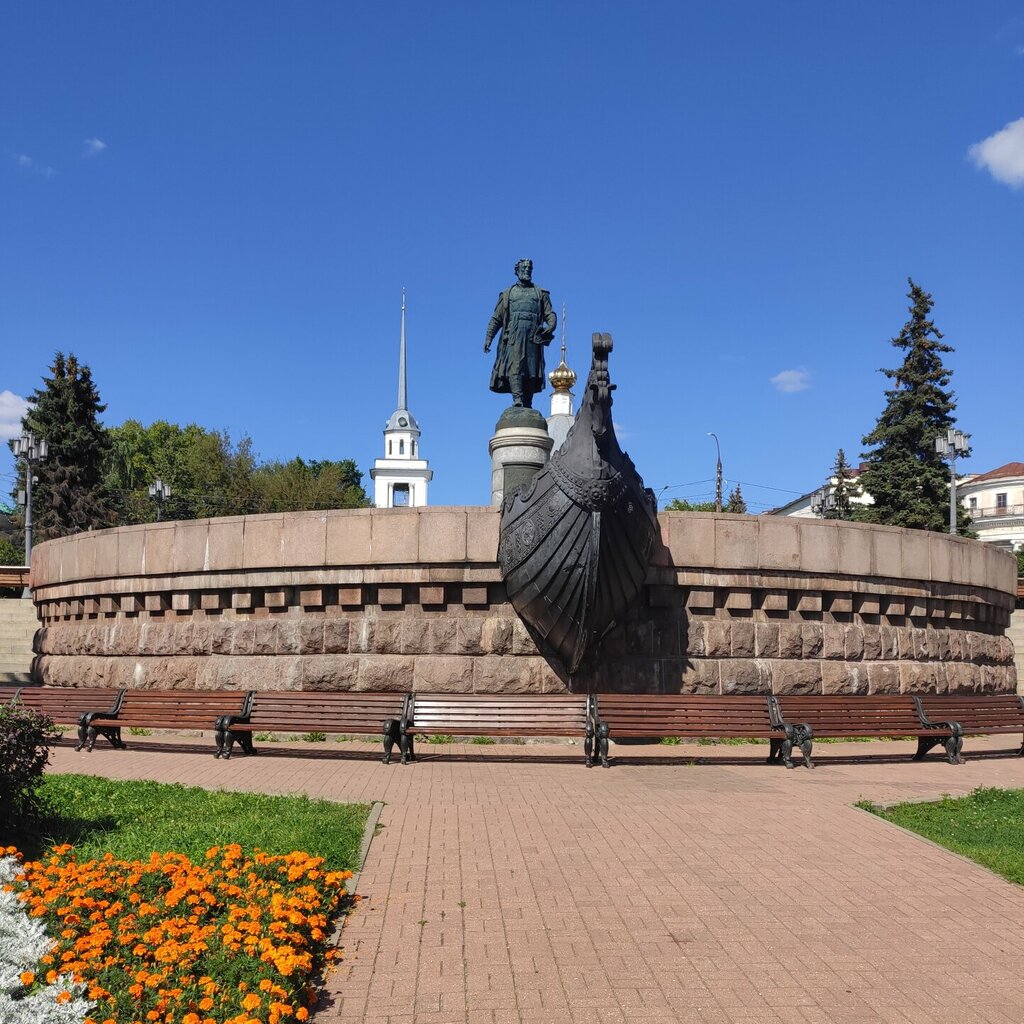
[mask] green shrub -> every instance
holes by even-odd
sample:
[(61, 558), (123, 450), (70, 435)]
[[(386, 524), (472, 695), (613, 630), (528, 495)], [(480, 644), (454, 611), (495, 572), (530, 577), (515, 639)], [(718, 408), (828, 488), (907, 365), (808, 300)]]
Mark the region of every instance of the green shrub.
[(6, 830), (38, 817), (41, 809), (38, 791), (49, 756), (49, 744), (58, 737), (52, 721), (27, 708), (17, 705), (2, 705), (0, 709), (0, 829)]
[(482, 745), (492, 745), (496, 742), (492, 737), (486, 736), (474, 736), (471, 741), (473, 744)]

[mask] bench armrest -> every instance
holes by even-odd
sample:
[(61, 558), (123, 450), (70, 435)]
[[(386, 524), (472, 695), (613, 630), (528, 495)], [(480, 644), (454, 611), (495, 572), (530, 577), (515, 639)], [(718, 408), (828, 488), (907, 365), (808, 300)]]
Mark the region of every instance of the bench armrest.
[(922, 698), (918, 696), (913, 696), (912, 700), (922, 726), (927, 729), (948, 730), (953, 737), (963, 736), (963, 729), (960, 723), (951, 720), (947, 721), (934, 721), (929, 718), (925, 710)]

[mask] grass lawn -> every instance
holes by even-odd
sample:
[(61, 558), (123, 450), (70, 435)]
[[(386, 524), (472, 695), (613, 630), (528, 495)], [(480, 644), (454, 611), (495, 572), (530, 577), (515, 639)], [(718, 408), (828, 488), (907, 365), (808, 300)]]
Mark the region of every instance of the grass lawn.
[(990, 869), (1015, 883), (1024, 885), (1024, 790), (1005, 790), (993, 788), (980, 788), (965, 797), (956, 798), (947, 797), (938, 802), (922, 803), (904, 803), (883, 810), (866, 802), (860, 805), (876, 814), (923, 836)]
[(355, 870), (362, 833), (370, 808), (367, 804), (341, 804), (298, 797), (215, 791), (161, 783), (113, 781), (86, 775), (46, 775), (41, 790), (51, 813), (31, 830), (0, 836), (0, 845), (15, 844), (29, 857), (41, 856), (51, 845), (72, 843), (82, 860), (109, 852), (121, 859), (146, 859), (154, 852), (178, 852), (200, 861), (208, 848), (234, 842), (278, 855), (300, 850), (325, 858), (327, 868)]

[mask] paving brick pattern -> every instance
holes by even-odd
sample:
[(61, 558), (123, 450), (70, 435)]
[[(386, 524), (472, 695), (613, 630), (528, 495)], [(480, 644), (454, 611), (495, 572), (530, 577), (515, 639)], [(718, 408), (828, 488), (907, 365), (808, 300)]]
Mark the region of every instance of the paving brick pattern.
[(1024, 761), (1004, 754), (1010, 739), (968, 740), (969, 764), (908, 763), (911, 743), (818, 745), (816, 771), (762, 765), (763, 747), (621, 747), (616, 768), (586, 770), (569, 746), (422, 746), (420, 764), (382, 766), (370, 745), (346, 744), (343, 755), (324, 756), (324, 746), (280, 744), (257, 758), (220, 762), (188, 741), (131, 740), (132, 750), (76, 754), (66, 746), (55, 751), (52, 769), (243, 790), (305, 794), (336, 800), (386, 802), (358, 889), (363, 897), (343, 929), (344, 960), (331, 977), (316, 1021), (347, 1024), (614, 1024), (626, 1021), (819, 1024), (930, 1024), (949, 1017), (963, 1024), (1018, 1024), (1024, 1017), (1020, 951), (1024, 946), (1024, 890), (852, 806), (858, 798), (886, 801), (965, 793), (980, 785), (1024, 786)]

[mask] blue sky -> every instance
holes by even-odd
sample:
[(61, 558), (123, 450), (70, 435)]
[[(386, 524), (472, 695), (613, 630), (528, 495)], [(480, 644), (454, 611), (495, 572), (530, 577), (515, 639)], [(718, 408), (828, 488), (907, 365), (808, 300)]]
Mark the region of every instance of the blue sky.
[[(592, 331), (611, 331), (619, 434), (648, 484), (669, 497), (707, 498), (713, 488), (716, 431), (729, 484), (739, 480), (753, 512), (819, 485), (842, 445), (855, 463), (883, 405), (883, 368), (900, 357), (888, 343), (905, 321), (908, 275), (935, 295), (935, 320), (957, 351), (949, 356), (961, 428), (973, 434), (975, 472), (1024, 458), (1020, 405), (1024, 319), (1024, 14), (1019, 3), (489, 3), (31, 3), (4, 4), (0, 26), (0, 432), (61, 348), (90, 364), (108, 410), (104, 421), (172, 419), (249, 435), (262, 458), (355, 458), (365, 473), (382, 449), (382, 427), (395, 402), (401, 288), (408, 288), (409, 397), (434, 474), (432, 504), (485, 504), (489, 497), (488, 439), (505, 400), (486, 390), (492, 357), (481, 352), (486, 321), (519, 256), (535, 260), (535, 280), (568, 307), (569, 362), (584, 378)], [(7, 492), (13, 462), (0, 453), (0, 483)]]

